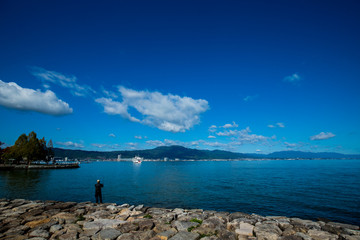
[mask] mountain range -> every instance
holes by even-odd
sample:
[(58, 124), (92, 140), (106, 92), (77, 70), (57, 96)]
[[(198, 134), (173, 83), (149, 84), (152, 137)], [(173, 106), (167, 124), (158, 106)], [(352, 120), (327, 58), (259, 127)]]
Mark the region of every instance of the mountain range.
[(355, 158), (360, 159), (360, 155), (353, 155), (330, 152), (313, 152), (291, 151), (283, 151), (266, 154), (237, 153), (228, 151), (216, 150), (202, 150), (187, 148), (180, 146), (161, 146), (153, 149), (124, 151), (109, 151), (111, 152), (94, 151), (74, 150), (58, 148), (54, 148), (55, 157), (59, 157), (63, 158), (67, 157), (71, 159), (117, 159), (118, 155), (121, 155), (121, 158), (131, 158), (135, 156), (140, 156), (146, 159), (162, 159), (166, 158), (171, 159), (192, 160), (215, 159), (249, 159), (247, 158), (256, 159), (291, 159), (296, 158), (303, 159), (326, 158), (324, 159)]

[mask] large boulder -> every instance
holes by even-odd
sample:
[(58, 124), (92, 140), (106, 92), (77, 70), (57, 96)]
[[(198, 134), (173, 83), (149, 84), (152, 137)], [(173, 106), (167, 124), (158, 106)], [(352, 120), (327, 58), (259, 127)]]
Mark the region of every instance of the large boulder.
[(259, 224), (254, 227), (254, 233), (258, 240), (277, 240), (282, 233), (281, 229), (276, 225), (274, 224)]
[(170, 240), (196, 240), (200, 239), (200, 235), (196, 233), (184, 231), (180, 231), (182, 232), (179, 232), (169, 239)]

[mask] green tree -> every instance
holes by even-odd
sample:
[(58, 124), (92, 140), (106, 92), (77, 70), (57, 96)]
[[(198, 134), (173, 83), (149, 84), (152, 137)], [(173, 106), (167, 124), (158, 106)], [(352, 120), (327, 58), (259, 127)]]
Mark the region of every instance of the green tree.
[(20, 135), (13, 146), (8, 149), (7, 150), (3, 157), (8, 160), (11, 159), (15, 159), (16, 164), (17, 163), (21, 161), (26, 160), (28, 165), (29, 164), (35, 160), (46, 160), (46, 157), (48, 152), (47, 150), (45, 138), (43, 138), (39, 140), (36, 134), (33, 130), (27, 137), (26, 134), (24, 134)]
[(0, 163), (3, 163), (3, 158), (2, 158), (4, 151), (1, 146), (4, 144), (4, 143), (0, 141)]

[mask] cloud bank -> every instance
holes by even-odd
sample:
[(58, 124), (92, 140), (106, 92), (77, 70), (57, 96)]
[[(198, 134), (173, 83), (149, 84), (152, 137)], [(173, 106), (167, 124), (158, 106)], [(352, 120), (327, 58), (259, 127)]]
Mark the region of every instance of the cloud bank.
[(336, 135), (330, 132), (322, 132), (318, 134), (310, 137), (311, 140), (324, 140), (335, 137)]
[(22, 87), (13, 82), (6, 83), (0, 80), (0, 105), (9, 108), (26, 111), (33, 111), (51, 115), (62, 115), (71, 114), (73, 111), (73, 109), (69, 107), (69, 104), (57, 98), (54, 92), (47, 90), (44, 93), (39, 90), (35, 90)]
[[(209, 106), (207, 101), (202, 99), (196, 100), (189, 97), (182, 97), (170, 94), (165, 95), (159, 92), (142, 91), (138, 91), (120, 86), (118, 89), (122, 97), (122, 101), (115, 101), (110, 98), (97, 98), (95, 101), (104, 107), (104, 112), (109, 114), (122, 116), (124, 118), (134, 122), (138, 122), (146, 125), (155, 127), (161, 130), (172, 132), (184, 132), (200, 122), (200, 114), (208, 110)], [(128, 110), (136, 110), (136, 111), (141, 114), (141, 119), (132, 116)]]

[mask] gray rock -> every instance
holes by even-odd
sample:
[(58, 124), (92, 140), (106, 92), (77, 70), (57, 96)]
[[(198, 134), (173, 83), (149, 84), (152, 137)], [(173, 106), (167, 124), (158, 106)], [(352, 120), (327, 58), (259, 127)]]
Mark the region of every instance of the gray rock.
[(346, 229), (357, 230), (359, 230), (359, 226), (347, 224), (333, 222), (329, 222), (328, 224), (327, 222), (327, 225), (334, 226)]
[(159, 238), (163, 240), (166, 240), (170, 238), (176, 234), (178, 232), (174, 229), (169, 229), (169, 230), (162, 232), (156, 235)]
[(200, 239), (200, 235), (196, 233), (184, 231), (182, 231), (178, 233), (177, 234), (170, 238), (170, 240), (196, 240)]
[(250, 218), (251, 216), (251, 215), (244, 213), (238, 212), (234, 212), (236, 213), (231, 213), (229, 216), (229, 220), (230, 222), (234, 220), (234, 219), (243, 218)]
[(237, 240), (236, 234), (233, 232), (231, 232), (227, 230), (223, 229), (224, 230), (220, 230), (217, 234), (217, 235), (220, 239), (233, 240)]
[(179, 231), (188, 231), (189, 228), (195, 227), (199, 225), (199, 223), (191, 222), (179, 221), (175, 221), (173, 224), (174, 227)]
[(240, 228), (235, 230), (235, 233), (239, 235), (246, 236), (253, 236), (253, 234), (254, 226), (250, 224), (246, 223), (240, 223)]
[[(202, 240), (220, 240), (218, 237), (214, 236), (208, 236), (206, 237), (200, 239)], [(238, 239), (240, 240), (240, 238)]]
[(360, 240), (360, 236), (356, 235), (350, 236), (352, 235), (348, 235), (342, 234), (341, 237), (342, 239), (347, 240)]
[(214, 217), (209, 217), (209, 218), (203, 221), (202, 225), (203, 227), (207, 227), (217, 229), (225, 229), (226, 226), (224, 220), (216, 216), (212, 216)]
[(6, 230), (5, 235), (24, 235), (30, 228), (26, 226), (22, 225), (23, 226), (18, 226), (14, 228), (12, 226), (7, 232)]
[(121, 232), (115, 229), (103, 229), (105, 230), (101, 230), (98, 234), (98, 239), (101, 240), (112, 240), (116, 239), (120, 234), (121, 236)]
[(338, 236), (324, 231), (314, 230), (312, 229), (308, 231), (308, 234), (312, 239), (317, 240), (334, 240), (338, 239)]
[(277, 240), (278, 238), (282, 233), (281, 229), (275, 225), (273, 224), (257, 224), (254, 229), (255, 235), (256, 236), (258, 240)]
[(172, 212), (176, 214), (183, 214), (184, 213), (184, 209), (180, 208), (175, 208)]
[(49, 231), (50, 233), (54, 233), (62, 229), (63, 228), (62, 225), (57, 224), (52, 226), (51, 226)]
[(123, 233), (125, 234), (121, 234), (117, 239), (118, 240), (140, 240), (132, 233)]
[(191, 231), (197, 233), (199, 233), (197, 234), (208, 236), (214, 235), (220, 230), (204, 226), (201, 226), (196, 228), (195, 229)]
[(321, 228), (320, 224), (319, 223), (308, 220), (304, 220), (297, 218), (292, 218), (291, 221), (292, 224), (295, 225), (299, 225), (303, 226), (308, 229), (313, 229), (320, 230)]
[(74, 240), (78, 239), (78, 232), (74, 231), (70, 231), (64, 234), (59, 236), (58, 239), (61, 240)]
[(156, 234), (153, 230), (148, 230), (150, 231), (138, 231), (133, 233), (135, 237), (139, 239), (140, 240), (149, 240), (153, 238)]
[(344, 234), (351, 235), (356, 235), (360, 236), (360, 231), (358, 230), (345, 229), (343, 230)]
[(84, 223), (83, 228), (84, 232), (86, 230), (97, 230), (111, 228), (116, 228), (120, 226), (121, 224), (125, 224), (126, 222), (121, 220), (115, 219), (96, 219), (96, 220), (92, 222), (88, 222)]
[(309, 236), (301, 232), (298, 232), (293, 235), (298, 236), (299, 236), (304, 240), (311, 240), (313, 239)]
[(122, 233), (128, 233), (132, 231), (137, 231), (139, 228), (138, 224), (136, 224), (132, 222), (126, 222), (119, 227), (119, 228)]
[(94, 219), (94, 220), (98, 219), (102, 219), (107, 218), (111, 216), (111, 213), (109, 211), (103, 210), (99, 210), (101, 211), (97, 211), (93, 213), (85, 215), (84, 217), (87, 219)]
[(35, 237), (26, 239), (27, 240), (48, 240), (46, 238), (40, 237)]
[(100, 231), (98, 230), (102, 229), (103, 225), (101, 223), (97, 222), (93, 221), (95, 222), (88, 222), (84, 223), (83, 228), (84, 231)]
[(155, 227), (153, 229), (156, 233), (160, 233), (171, 229), (172, 228), (171, 224), (165, 223), (161, 221), (155, 221)]
[(136, 224), (138, 224), (140, 232), (141, 231), (147, 231), (153, 229), (153, 228), (155, 225), (153, 221), (149, 219), (138, 219), (133, 222)]
[(289, 236), (283, 236), (278, 239), (280, 240), (303, 240), (303, 238), (299, 236), (293, 235)]
[(135, 207), (134, 210), (137, 211), (141, 211), (144, 207), (144, 205), (139, 205)]
[(39, 237), (48, 238), (50, 236), (48, 231), (41, 229), (37, 229), (35, 230), (31, 232), (30, 231), (29, 237)]

